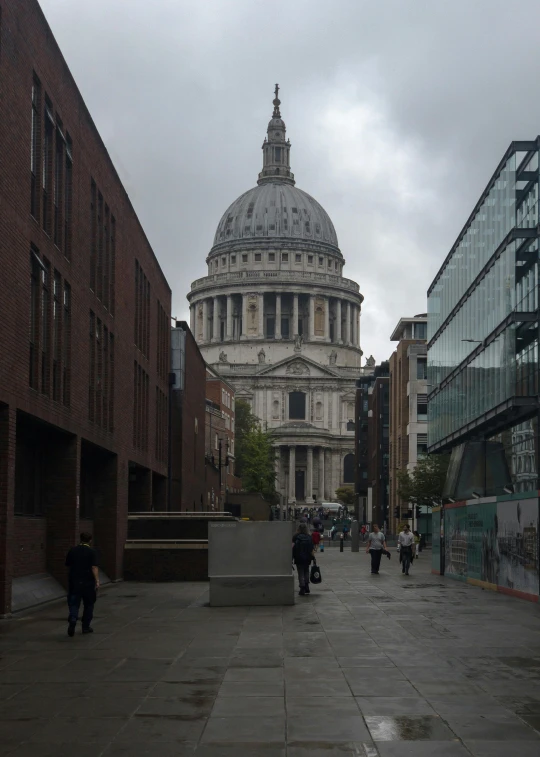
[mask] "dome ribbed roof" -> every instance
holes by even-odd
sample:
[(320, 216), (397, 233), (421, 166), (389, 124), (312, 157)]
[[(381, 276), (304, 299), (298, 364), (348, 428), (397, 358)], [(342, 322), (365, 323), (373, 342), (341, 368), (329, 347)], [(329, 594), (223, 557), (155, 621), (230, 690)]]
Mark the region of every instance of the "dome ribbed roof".
[(321, 205), (307, 193), (289, 183), (274, 181), (259, 185), (247, 191), (231, 204), (219, 222), (214, 240), (214, 245), (219, 245), (237, 240), (271, 238), (313, 241), (330, 245), (338, 249), (338, 240), (332, 221)]

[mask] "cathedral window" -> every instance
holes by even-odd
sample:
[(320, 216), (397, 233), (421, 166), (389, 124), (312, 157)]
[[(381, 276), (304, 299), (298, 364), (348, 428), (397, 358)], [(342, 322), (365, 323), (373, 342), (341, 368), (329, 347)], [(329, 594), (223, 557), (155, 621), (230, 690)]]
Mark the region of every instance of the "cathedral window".
[(282, 253), (281, 258), (282, 262), (288, 262), (288, 253)]
[(344, 457), (343, 466), (343, 483), (354, 483), (354, 454), (350, 453)]
[(269, 262), (275, 262), (275, 254), (274, 252), (270, 252), (269, 254), (268, 252), (268, 258)]
[(276, 147), (274, 148), (275, 158), (275, 162), (281, 162), (281, 147)]
[(321, 257), (319, 257), (319, 266), (322, 267), (324, 263), (324, 259), (321, 255)]
[(254, 260), (255, 258), (255, 262), (261, 262), (261, 253), (255, 253)]
[(332, 261), (330, 260), (328, 260), (328, 268), (332, 268)]
[(231, 265), (236, 265), (236, 255), (231, 255), (230, 259)]
[(301, 263), (301, 258), (302, 260), (301, 254), (296, 254), (295, 257), (295, 262), (297, 263)]
[(305, 393), (298, 391), (289, 392), (289, 419), (294, 420), (305, 420), (306, 410), (306, 397)]
[(222, 267), (226, 267), (226, 257), (222, 257)]
[(308, 265), (313, 265), (313, 261), (314, 257), (313, 255), (308, 255)]
[(246, 254), (242, 254), (242, 263), (247, 263), (248, 261), (248, 255)]

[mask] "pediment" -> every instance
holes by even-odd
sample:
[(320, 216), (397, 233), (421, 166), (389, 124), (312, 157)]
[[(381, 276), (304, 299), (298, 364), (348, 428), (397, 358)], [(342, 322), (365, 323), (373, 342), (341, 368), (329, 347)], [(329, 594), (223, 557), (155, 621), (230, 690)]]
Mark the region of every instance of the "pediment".
[(323, 366), (310, 359), (303, 356), (291, 356), (281, 361), (266, 367), (258, 373), (258, 375), (300, 378), (334, 378), (339, 374), (327, 366)]

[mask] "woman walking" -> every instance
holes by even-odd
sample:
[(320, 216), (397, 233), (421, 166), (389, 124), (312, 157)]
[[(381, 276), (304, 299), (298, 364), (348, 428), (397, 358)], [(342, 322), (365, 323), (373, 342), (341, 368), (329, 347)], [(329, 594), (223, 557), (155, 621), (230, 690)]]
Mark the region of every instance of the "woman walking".
[(384, 534), (380, 530), (378, 524), (373, 524), (373, 530), (369, 533), (368, 540), (368, 544), (366, 550), (371, 556), (371, 574), (378, 574), (379, 572), (380, 564), (383, 551), (387, 552), (387, 548)]

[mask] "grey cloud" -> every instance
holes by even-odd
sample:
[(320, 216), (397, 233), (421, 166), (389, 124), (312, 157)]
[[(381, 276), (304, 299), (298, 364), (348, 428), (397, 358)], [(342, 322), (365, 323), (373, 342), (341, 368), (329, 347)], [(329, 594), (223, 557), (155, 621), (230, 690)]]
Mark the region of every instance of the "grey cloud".
[(365, 298), (362, 320), (363, 352), (385, 360), (393, 349), (387, 338), (399, 317), (426, 311), (425, 291), (511, 139), (534, 138), (540, 130), (540, 99), (536, 94), (540, 62), (538, 37), (540, 6), (536, 0), (377, 0), (279, 0), (270, 4), (261, 0), (75, 0), (42, 0), (42, 7), (117, 167), (173, 289), (173, 314), (187, 315), (185, 296), (191, 281), (205, 273), (205, 262), (220, 215), (237, 196), (255, 184), (275, 81), (282, 85), (282, 111), (293, 147), (291, 158), (298, 185), (318, 199), (332, 217), (347, 264), (344, 274), (359, 281)]

